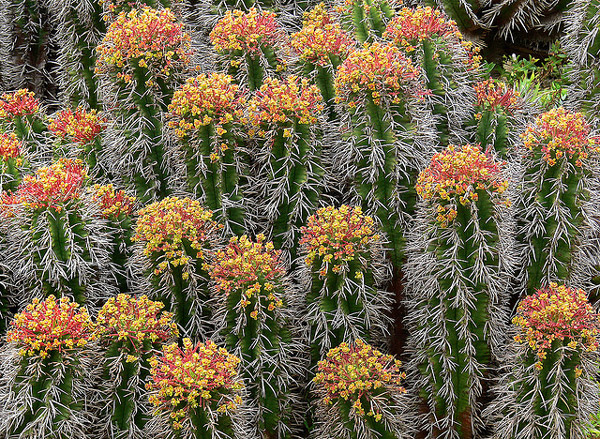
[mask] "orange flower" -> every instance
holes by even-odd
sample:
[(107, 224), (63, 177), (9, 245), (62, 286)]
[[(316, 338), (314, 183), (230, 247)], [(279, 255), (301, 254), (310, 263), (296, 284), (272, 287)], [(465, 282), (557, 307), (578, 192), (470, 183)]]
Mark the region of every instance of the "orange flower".
[(479, 82), (474, 86), (477, 96), (477, 105), (483, 109), (490, 109), (494, 111), (497, 109), (501, 109), (510, 113), (517, 105), (519, 93), (511, 88), (508, 88), (504, 82), (489, 79), (489, 80)]

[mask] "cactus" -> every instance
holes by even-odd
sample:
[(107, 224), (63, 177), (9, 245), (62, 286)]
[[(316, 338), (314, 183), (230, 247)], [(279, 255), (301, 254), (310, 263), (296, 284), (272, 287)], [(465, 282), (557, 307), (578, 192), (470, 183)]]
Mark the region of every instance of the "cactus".
[(147, 296), (133, 297), (120, 294), (115, 298), (109, 299), (98, 313), (97, 322), (102, 347), (104, 375), (102, 383), (102, 393), (104, 410), (101, 419), (107, 421), (104, 429), (97, 428), (103, 433), (98, 436), (113, 439), (126, 439), (145, 438), (144, 429), (151, 416), (151, 411), (146, 397), (145, 382), (150, 372), (149, 361), (152, 355), (158, 354), (163, 343), (178, 336), (177, 325), (172, 320), (172, 314), (162, 311), (163, 303), (150, 301)]
[(444, 11), (450, 18), (456, 22), (461, 31), (467, 34), (482, 30), (485, 26), (481, 19), (481, 16), (489, 0), (425, 0), (426, 4), (432, 7), (438, 8)]
[(111, 25), (97, 50), (98, 55), (96, 72), (102, 80), (104, 105), (116, 122), (107, 131), (107, 146), (111, 147), (108, 152), (112, 160), (115, 175), (122, 175), (125, 181), (143, 203), (168, 196), (177, 185), (177, 179), (166, 151), (168, 143), (163, 132), (163, 112), (166, 112), (174, 90), (182, 81), (182, 76), (188, 66), (191, 52), (190, 37), (184, 30), (184, 25), (178, 21), (169, 9), (158, 11), (146, 7), (126, 13), (122, 11)]
[(177, 344), (163, 345), (163, 356), (155, 356), (150, 360), (152, 378), (147, 387), (150, 392), (150, 401), (155, 407), (158, 415), (150, 432), (152, 437), (162, 437), (186, 439), (254, 439), (255, 435), (246, 430), (247, 421), (244, 414), (241, 392), (243, 388), (237, 369), (240, 359), (209, 341), (195, 345), (188, 339), (184, 339), (182, 349)]
[(212, 210), (217, 220), (226, 226), (226, 231), (241, 235), (245, 229), (245, 209), (240, 177), (247, 172), (248, 159), (244, 156), (242, 135), (245, 127), (242, 123), (246, 101), (245, 93), (233, 82), (231, 76), (215, 73), (188, 79), (185, 85), (174, 93), (173, 101), (169, 106), (170, 114), (169, 127), (174, 129), (185, 157), (187, 174), (187, 189), (197, 198), (201, 199), (206, 207)]
[(58, 157), (69, 156), (73, 156), (81, 160), (87, 164), (90, 174), (94, 177), (103, 177), (106, 172), (98, 159), (102, 151), (102, 146), (101, 133), (105, 130), (106, 126), (107, 120), (97, 114), (96, 110), (87, 111), (80, 107), (74, 111), (67, 109), (59, 111), (52, 117), (49, 120), (48, 130), (53, 134), (56, 139), (55, 153)]
[(318, 372), (313, 380), (317, 402), (317, 421), (314, 435), (315, 439), (343, 438), (370, 439), (375, 438), (390, 439), (413, 438), (415, 433), (410, 427), (408, 402), (403, 395), (406, 391), (402, 384), (405, 374), (400, 371), (401, 363), (390, 355), (383, 354), (358, 338), (354, 344), (343, 343), (339, 346), (330, 350), (324, 360), (319, 362)]
[(136, 199), (128, 195), (123, 190), (115, 190), (112, 184), (101, 186), (96, 184), (91, 188), (92, 198), (99, 205), (101, 216), (107, 221), (110, 232), (110, 239), (111, 247), (109, 254), (113, 272), (117, 282), (117, 288), (120, 293), (126, 293), (132, 290), (130, 283), (133, 277), (129, 262), (133, 255), (133, 232), (132, 215)]
[(323, 187), (321, 180), (324, 172), (321, 166), (321, 146), (320, 141), (322, 134), (318, 121), (324, 108), (319, 90), (316, 86), (310, 85), (307, 79), (301, 79), (293, 75), (284, 80), (267, 78), (264, 83), (249, 102), (250, 135), (256, 134), (256, 155), (259, 168), (255, 182), (250, 182), (257, 191), (256, 202), (257, 216), (262, 216), (268, 224), (271, 239), (277, 249), (285, 249), (288, 261), (295, 262), (300, 228), (317, 208)]
[(150, 204), (138, 212), (138, 218), (133, 241), (140, 243), (135, 250), (137, 259), (132, 260), (132, 264), (145, 275), (149, 284), (145, 288), (150, 296), (163, 302), (168, 310), (174, 314), (174, 319), (184, 334), (205, 339), (209, 337), (213, 330), (210, 324), (211, 313), (207, 303), (210, 298), (208, 287), (209, 277), (205, 266), (211, 253), (219, 243), (221, 226), (212, 220), (212, 212), (202, 208), (199, 202), (188, 198), (168, 197), (161, 201)]
[(2, 191), (15, 192), (22, 179), (23, 172), (27, 170), (28, 164), (24, 157), (23, 144), (14, 132), (6, 133), (0, 131), (0, 188)]
[(462, 147), (451, 146), (434, 156), (430, 166), (421, 173), (417, 185), (417, 191), (423, 200), (408, 245), (409, 258), (405, 267), (407, 275), (407, 307), (409, 312), (406, 321), (410, 333), (409, 348), (414, 355), (407, 367), (414, 376), (414, 389), (423, 399), (424, 420), (423, 426), (432, 438), (475, 438), (487, 424), (481, 414), (481, 405), (494, 360), (502, 345), (505, 322), (508, 317), (508, 287), (513, 259), (510, 239), (511, 229), (507, 198), (503, 194), (509, 183), (503, 178), (499, 164), (479, 147), (467, 145)]
[(275, 12), (259, 11), (252, 7), (247, 13), (239, 10), (227, 11), (223, 18), (219, 20), (210, 34), (210, 40), (215, 50), (220, 56), (220, 63), (238, 83), (246, 85), (251, 91), (258, 90), (269, 75), (276, 74), (287, 68), (287, 62), (284, 58), (285, 53), (289, 48), (289, 41), (287, 36), (277, 24)]
[(328, 207), (319, 209), (316, 214), (308, 218), (308, 224), (301, 229), (301, 244), (306, 253), (305, 264), (301, 269), (302, 277), (308, 282), (305, 300), (307, 322), (310, 326), (309, 341), (312, 361), (311, 366), (313, 374), (318, 361), (332, 348), (343, 342), (353, 342), (358, 339), (380, 341), (386, 336), (391, 322), (388, 317), (392, 301), (391, 295), (382, 288), (390, 278), (391, 268), (385, 257), (384, 246), (371, 217), (362, 214), (361, 208), (343, 205), (338, 209)]
[(518, 308), (513, 327), (514, 341), (507, 347), (503, 360), (500, 378), (495, 387), (496, 399), (485, 411), (496, 422), (492, 439), (567, 439), (588, 437), (587, 428), (591, 417), (597, 412), (600, 396), (596, 377), (599, 358), (598, 351), (599, 317), (589, 303), (583, 290), (552, 283), (548, 286), (523, 299)]
[(79, 303), (86, 303), (94, 306), (98, 300), (112, 293), (115, 285), (114, 276), (110, 271), (108, 251), (108, 232), (106, 224), (99, 216), (98, 206), (85, 195), (87, 171), (80, 161), (63, 159), (48, 167), (38, 169), (34, 174), (25, 176), (14, 194), (3, 194), (1, 202), (5, 218), (7, 249), (3, 257), (15, 280), (14, 284), (20, 289), (13, 293), (22, 301), (28, 301), (37, 296), (69, 296)]
[(356, 41), (345, 31), (341, 27), (341, 23), (326, 9), (325, 4), (321, 3), (308, 12), (304, 13), (303, 26), (301, 30), (291, 35), (291, 47), (298, 53), (303, 75), (310, 78), (319, 88), (327, 110), (329, 122), (335, 123), (338, 118), (335, 109), (334, 77), (336, 70), (347, 57), (351, 51), (355, 49)]
[(518, 227), (518, 239), (523, 245), (521, 254), (522, 272), (520, 278), (524, 290), (529, 294), (553, 281), (575, 282), (580, 285), (589, 285), (593, 271), (594, 259), (586, 256), (587, 248), (594, 243), (586, 239), (597, 229), (591, 215), (598, 203), (593, 189), (596, 185), (596, 163), (588, 155), (597, 149), (596, 140), (591, 136), (590, 128), (582, 114), (569, 112), (561, 107), (542, 114), (535, 121), (522, 135), (522, 171), (519, 177), (519, 189), (516, 200)]
[(340, 0), (334, 3), (334, 9), (338, 16), (344, 30), (354, 36), (361, 44), (367, 42), (371, 43), (382, 37), (389, 22), (395, 16), (395, 8), (403, 3), (399, 0)]
[(171, 8), (179, 12), (180, 6), (180, 1), (162, 0), (99, 0), (98, 4), (103, 8), (105, 21), (110, 23), (116, 20), (121, 13), (127, 13), (145, 6), (155, 9), (162, 9)]
[(36, 299), (14, 318), (7, 336), (7, 344), (2, 347), (2, 370), (0, 381), (0, 434), (7, 438), (47, 438), (52, 439), (87, 438), (87, 431), (92, 421), (89, 397), (95, 390), (95, 376), (90, 347), (96, 337), (93, 324), (85, 309), (65, 298), (57, 299), (52, 295), (42, 302)]
[(471, 42), (464, 39), (455, 22), (448, 19), (441, 11), (427, 7), (403, 8), (390, 22), (384, 34), (392, 43), (403, 49), (416, 65), (420, 65), (425, 76), (425, 86), (429, 91), (425, 98), (433, 113), (437, 134), (436, 143), (443, 147), (447, 146), (451, 140), (451, 135), (461, 138), (458, 131), (463, 121), (469, 114), (474, 98), (472, 83), (479, 65), (478, 49)]
[(233, 237), (226, 248), (216, 252), (209, 271), (218, 303), (216, 314), (219, 335), (224, 338), (227, 349), (241, 359), (241, 375), (245, 378), (249, 405), (257, 408), (257, 418), (255, 422), (262, 438), (290, 438), (294, 429), (292, 413), (299, 413), (299, 407), (291, 388), (296, 384), (294, 378), (302, 375), (296, 355), (304, 349), (292, 335), (292, 326), (295, 320), (290, 308), (292, 290), (288, 281), (285, 268), (280, 260), (280, 251), (274, 250), (272, 243), (265, 243), (265, 235), (258, 235), (254, 243), (245, 235), (239, 238)]
[(342, 128), (345, 142), (334, 146), (333, 167), (342, 178), (352, 181), (355, 189), (354, 204), (360, 205), (366, 214), (377, 216), (390, 243), (390, 257), (397, 273), (402, 262), (404, 251), (404, 231), (414, 210), (416, 199), (414, 185), (418, 171), (424, 167), (433, 150), (430, 142), (432, 137), (431, 116), (418, 96), (423, 93), (418, 80), (422, 73), (419, 68), (403, 55), (398, 47), (377, 43), (373, 43), (353, 52), (338, 69), (335, 79), (336, 99), (343, 112)]

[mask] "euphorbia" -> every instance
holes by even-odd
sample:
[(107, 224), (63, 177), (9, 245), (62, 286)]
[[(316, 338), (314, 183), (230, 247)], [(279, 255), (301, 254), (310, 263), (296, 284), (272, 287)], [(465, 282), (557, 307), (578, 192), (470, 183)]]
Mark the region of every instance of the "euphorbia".
[(22, 178), (22, 171), (28, 167), (27, 162), (24, 157), (24, 144), (14, 132), (0, 132), (0, 190), (14, 192), (17, 188)]

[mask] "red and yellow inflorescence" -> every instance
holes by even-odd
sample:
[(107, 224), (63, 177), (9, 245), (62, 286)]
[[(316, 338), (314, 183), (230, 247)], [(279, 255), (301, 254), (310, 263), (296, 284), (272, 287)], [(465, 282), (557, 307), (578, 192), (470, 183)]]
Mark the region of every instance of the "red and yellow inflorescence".
[(371, 403), (374, 394), (380, 394), (384, 391), (392, 393), (402, 393), (406, 391), (401, 382), (405, 377), (405, 373), (400, 371), (401, 362), (392, 356), (383, 354), (361, 340), (357, 340), (354, 344), (343, 343), (339, 346), (330, 350), (325, 360), (319, 361), (318, 366), (318, 371), (313, 381), (317, 386), (318, 391), (324, 395), (323, 400), (325, 404), (334, 404), (340, 399), (352, 403), (353, 410), (361, 416), (367, 415), (373, 417), (377, 421), (381, 420), (382, 415)]
[(7, 207), (18, 204), (29, 209), (53, 209), (60, 212), (66, 203), (75, 200), (79, 200), (84, 184), (87, 178), (87, 170), (80, 160), (63, 158), (49, 166), (38, 169), (35, 173), (24, 177), (15, 194), (3, 197), (1, 202)]
[(26, 89), (20, 89), (15, 92), (3, 94), (0, 98), (0, 119), (12, 120), (16, 117), (21, 117), (36, 114), (40, 108), (40, 102), (35, 96), (34, 92), (29, 91)]
[(106, 119), (98, 115), (96, 110), (87, 111), (78, 107), (75, 111), (68, 109), (58, 112), (50, 121), (48, 129), (60, 139), (67, 140), (84, 145), (93, 142), (96, 138), (105, 128)]
[(221, 135), (226, 132), (223, 126), (230, 124), (243, 118), (243, 114), (247, 96), (233, 80), (231, 76), (219, 73), (210, 73), (187, 79), (186, 83), (179, 89), (175, 91), (172, 102), (169, 106), (171, 120), (168, 124), (170, 128), (174, 129), (177, 136), (184, 137), (203, 126), (214, 124), (217, 128), (217, 134)]
[[(169, 267), (185, 266), (195, 259), (204, 259), (206, 249), (212, 246), (212, 242), (222, 226), (212, 220), (213, 213), (203, 208), (198, 201), (187, 198), (168, 197), (160, 201), (151, 204), (139, 211), (135, 235), (131, 240), (136, 241), (143, 241), (145, 244), (143, 252), (145, 256), (160, 260), (153, 274), (158, 275)], [(186, 270), (183, 274), (185, 280), (189, 275)], [(194, 252), (188, 255), (188, 251)]]
[(341, 272), (344, 262), (354, 260), (357, 255), (369, 250), (373, 244), (379, 242), (380, 238), (376, 231), (374, 221), (372, 217), (364, 215), (361, 208), (342, 205), (339, 209), (329, 206), (318, 210), (316, 214), (309, 217), (307, 226), (302, 227), (300, 244), (304, 246), (308, 252), (305, 260), (307, 265), (311, 265), (317, 260), (322, 259), (324, 263), (320, 270), (320, 275), (325, 276), (329, 267), (335, 273)]
[(292, 75), (283, 81), (273, 78), (265, 78), (264, 83), (249, 102), (249, 117), (251, 124), (257, 127), (273, 124), (316, 124), (318, 115), (324, 110), (323, 100), (318, 87), (309, 83), (308, 79)]
[(275, 12), (263, 11), (259, 12), (254, 7), (247, 12), (239, 10), (227, 11), (222, 19), (219, 20), (210, 34), (210, 39), (213, 46), (216, 51), (222, 53), (240, 52), (256, 55), (262, 50), (262, 47), (272, 47), (277, 45), (282, 39), (284, 35), (277, 24)]
[(128, 362), (137, 361), (138, 357), (134, 353), (141, 354), (147, 351), (148, 341), (153, 347), (157, 343), (163, 343), (178, 336), (177, 324), (172, 320), (173, 314), (168, 312), (162, 312), (164, 303), (149, 300), (147, 296), (134, 297), (124, 294), (120, 294), (116, 297), (111, 298), (104, 304), (97, 317), (98, 330), (102, 338), (110, 343), (115, 342), (126, 342), (128, 348), (132, 348), (127, 359)]
[(598, 139), (590, 136), (591, 129), (583, 114), (571, 112), (561, 107), (542, 114), (536, 118), (534, 125), (529, 127), (521, 136), (524, 147), (534, 153), (541, 153), (543, 159), (552, 167), (563, 157), (574, 162), (577, 167), (583, 166), (583, 161), (588, 157), (589, 153), (598, 151)]
[(511, 113), (518, 105), (519, 92), (509, 87), (503, 82), (490, 79), (475, 84), (474, 87), (477, 97), (477, 106), (485, 110), (489, 109), (490, 110), (495, 111), (498, 109)]
[(266, 308), (270, 312), (283, 306), (283, 301), (278, 295), (282, 293), (286, 271), (280, 259), (281, 251), (275, 250), (271, 242), (265, 243), (265, 235), (258, 235), (254, 243), (247, 236), (243, 236), (231, 238), (227, 247), (223, 250), (217, 251), (209, 268), (209, 274), (217, 291), (228, 295), (234, 291), (241, 292), (240, 308), (243, 309), (252, 304), (253, 309), (249, 316), (255, 319), (264, 313)]
[(65, 297), (59, 299), (51, 295), (43, 301), (36, 298), (22, 312), (15, 315), (7, 335), (7, 342), (14, 343), (20, 348), (21, 356), (34, 356), (38, 355), (43, 359), (53, 352), (63, 353), (81, 348), (96, 339), (95, 326), (91, 320), (85, 308)]
[(23, 158), (22, 156), (23, 143), (17, 136), (14, 132), (7, 133), (3, 131), (0, 135), (0, 160), (6, 161), (10, 159), (14, 159), (17, 166), (21, 166)]
[(376, 42), (372, 44), (366, 44), (362, 49), (352, 52), (338, 69), (334, 83), (336, 94), (336, 102), (344, 102), (351, 107), (355, 107), (358, 101), (362, 101), (366, 98), (371, 99), (376, 105), (380, 104), (382, 98), (387, 97), (393, 103), (400, 103), (409, 91), (417, 94), (419, 90), (418, 81), (421, 75), (420, 69), (413, 64), (411, 60), (405, 57), (401, 50), (395, 46)]
[(551, 283), (549, 287), (541, 289), (534, 294), (523, 299), (520, 303), (513, 321), (521, 332), (514, 339), (520, 343), (526, 343), (536, 353), (539, 360), (535, 367), (541, 369), (548, 350), (552, 348), (552, 344), (556, 340), (563, 342), (571, 349), (577, 349), (579, 345), (584, 352), (596, 351), (598, 347), (598, 336), (600, 332), (600, 316), (595, 312), (583, 290)]
[[(118, 79), (126, 83), (132, 82), (134, 73), (140, 69), (144, 72), (149, 70), (153, 76), (166, 77), (176, 70), (180, 70), (189, 63), (191, 51), (191, 37), (184, 31), (184, 24), (178, 21), (173, 13), (168, 9), (158, 11), (150, 8), (145, 7), (140, 9), (134, 9), (127, 13), (121, 12), (110, 26), (103, 40), (97, 48), (98, 55), (96, 72), (115, 74)], [(145, 84), (149, 87), (156, 85), (152, 79), (148, 79)]]
[(332, 64), (331, 56), (336, 57), (342, 60), (346, 59), (349, 54), (356, 46), (356, 42), (347, 32), (342, 29), (340, 24), (327, 10), (324, 4), (322, 2), (310, 11), (304, 13), (303, 28), (298, 32), (291, 35), (291, 45), (299, 55), (301, 59), (309, 63), (318, 65), (324, 68)]
[(443, 151), (433, 156), (430, 166), (420, 173), (416, 187), (417, 192), (423, 199), (435, 201), (438, 213), (437, 220), (444, 228), (457, 217), (456, 202), (465, 205), (478, 201), (478, 191), (483, 190), (501, 194), (507, 189), (509, 182), (502, 177), (501, 170), (502, 164), (495, 161), (491, 154), (482, 151), (480, 145), (465, 145), (461, 147), (451, 145)]
[(147, 384), (147, 389), (152, 392), (149, 398), (151, 403), (156, 407), (170, 413), (170, 420), (174, 431), (183, 428), (183, 422), (193, 411), (209, 409), (222, 413), (236, 409), (242, 402), (240, 391), (244, 386), (238, 376), (239, 358), (216, 346), (215, 342), (198, 343), (195, 347), (190, 339), (184, 339), (182, 349), (176, 343), (163, 346), (163, 355), (159, 357), (155, 356), (150, 360), (152, 380)]
[(132, 213), (136, 202), (136, 198), (128, 195), (122, 190), (115, 190), (112, 184), (104, 185), (95, 184), (92, 189), (92, 196), (98, 203), (100, 207), (102, 215), (106, 218), (113, 219), (117, 219), (123, 215), (129, 217)]

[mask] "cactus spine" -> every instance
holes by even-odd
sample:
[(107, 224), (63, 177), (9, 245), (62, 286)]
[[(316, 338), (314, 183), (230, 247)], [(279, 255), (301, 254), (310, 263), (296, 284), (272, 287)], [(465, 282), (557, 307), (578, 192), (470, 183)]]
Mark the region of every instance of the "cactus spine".
[(587, 430), (591, 417), (598, 411), (599, 393), (598, 385), (595, 380), (598, 358), (598, 344), (597, 337), (600, 332), (597, 314), (589, 303), (583, 290), (550, 283), (549, 287), (537, 291), (534, 295), (524, 298), (518, 308), (513, 330), (514, 340), (505, 353), (500, 378), (494, 389), (497, 397), (486, 410), (496, 422), (492, 439), (567, 439), (588, 437)]
[(409, 244), (409, 258), (405, 267), (407, 274), (407, 323), (410, 333), (409, 346), (414, 355), (408, 366), (414, 375), (414, 386), (431, 411), (423, 420), (423, 426), (432, 438), (467, 438), (477, 434), (485, 427), (485, 420), (481, 415), (480, 403), (493, 361), (501, 345), (504, 322), (507, 318), (509, 270), (512, 260), (507, 235), (512, 231), (507, 218), (506, 197), (502, 195), (509, 183), (502, 178), (500, 167), (489, 154), (483, 153), (479, 147), (467, 145), (462, 147), (451, 146), (434, 156), (430, 166), (420, 174), (416, 189), (423, 200)]
[(151, 379), (147, 386), (150, 393), (150, 401), (156, 408), (159, 414), (149, 431), (159, 437), (186, 439), (255, 439), (255, 435), (246, 430), (247, 420), (245, 416), (241, 393), (243, 386), (237, 369), (241, 359), (216, 346), (212, 340), (195, 345), (188, 339), (184, 339), (182, 349), (176, 344), (163, 346), (163, 355), (151, 358)]
[(480, 18), (485, 0), (425, 0), (425, 4), (443, 10), (450, 18), (456, 22), (462, 32), (471, 32), (478, 30), (482, 27), (485, 27)]
[(133, 297), (120, 294), (115, 298), (109, 299), (100, 310), (97, 320), (103, 352), (103, 366), (104, 372), (102, 393), (105, 410), (102, 417), (108, 422), (101, 436), (113, 439), (127, 439), (144, 438), (144, 429), (150, 417), (150, 408), (146, 400), (145, 382), (151, 373), (149, 361), (152, 355), (160, 353), (161, 345), (178, 335), (177, 326), (172, 320), (172, 314), (161, 311), (164, 304), (148, 300), (147, 296)]
[(395, 7), (402, 2), (395, 0), (349, 0), (335, 2), (334, 9), (338, 15), (343, 28), (357, 39), (359, 43), (373, 42), (382, 37), (386, 29), (387, 24), (395, 16)]
[(522, 271), (521, 281), (528, 294), (553, 281), (561, 280), (585, 285), (589, 284), (593, 261), (586, 256), (586, 236), (596, 229), (589, 213), (597, 204), (597, 199), (592, 192), (596, 179), (594, 160), (588, 160), (588, 155), (597, 146), (590, 134), (590, 128), (582, 114), (569, 112), (561, 107), (542, 114), (522, 135), (523, 145), (523, 170), (520, 178), (517, 205), (518, 235), (519, 241), (524, 244), (521, 254), (522, 264), (527, 269)]
[(401, 363), (390, 355), (383, 354), (358, 338), (354, 344), (343, 343), (338, 347), (331, 349), (324, 360), (319, 362), (318, 372), (313, 380), (317, 397), (317, 421), (314, 435), (314, 439), (344, 438), (367, 439), (377, 438), (386, 439), (397, 439), (414, 437), (414, 432), (410, 427), (408, 405), (403, 395), (406, 391), (402, 385), (405, 374), (399, 370)]
[(209, 299), (208, 276), (205, 266), (211, 253), (218, 244), (222, 227), (212, 220), (212, 212), (202, 208), (199, 202), (188, 198), (167, 197), (159, 202), (153, 203), (140, 210), (133, 240), (139, 242), (132, 265), (143, 272), (149, 285), (144, 286), (150, 296), (159, 299), (174, 316), (175, 320), (184, 334), (204, 339), (208, 338), (213, 330), (210, 324), (211, 314), (207, 304)]
[(214, 213), (217, 220), (226, 226), (226, 231), (241, 235), (245, 229), (245, 209), (239, 175), (246, 173), (247, 161), (240, 149), (243, 145), (242, 134), (244, 126), (241, 122), (246, 102), (246, 96), (232, 80), (231, 76), (215, 73), (188, 79), (183, 87), (175, 92), (172, 102), (169, 107), (171, 120), (168, 125), (174, 130), (184, 154), (186, 163), (187, 189)]
[(109, 28), (97, 50), (98, 55), (96, 72), (103, 81), (104, 106), (116, 121), (107, 132), (109, 151), (116, 176), (120, 174), (143, 203), (168, 196), (177, 185), (177, 176), (171, 171), (173, 166), (166, 152), (168, 143), (163, 131), (163, 112), (166, 112), (175, 87), (182, 82), (182, 76), (189, 64), (191, 50), (190, 37), (184, 30), (184, 25), (176, 20), (175, 16), (169, 9), (158, 11), (145, 7), (141, 9), (133, 9), (130, 13), (121, 12)]
[(387, 316), (391, 307), (392, 297), (382, 288), (390, 277), (391, 265), (386, 260), (382, 241), (378, 234), (373, 219), (363, 214), (360, 208), (343, 205), (338, 209), (331, 207), (322, 208), (314, 215), (308, 218), (308, 224), (301, 229), (302, 236), (300, 242), (306, 252), (305, 265), (301, 270), (303, 278), (309, 283), (305, 300), (306, 318), (310, 326), (309, 341), (310, 345), (313, 373), (318, 361), (332, 348), (344, 342), (350, 343), (358, 339), (380, 341), (387, 335), (390, 322)]
[(217, 251), (210, 266), (210, 274), (218, 302), (216, 316), (219, 328), (218, 333), (224, 338), (227, 349), (241, 359), (241, 373), (247, 382), (248, 400), (250, 405), (257, 408), (257, 423), (260, 437), (282, 439), (291, 437), (293, 431), (292, 412), (299, 413), (298, 403), (291, 389), (295, 382), (294, 378), (301, 375), (298, 358), (292, 357), (303, 350), (292, 336), (291, 326), (294, 320), (290, 310), (291, 290), (280, 256), (280, 251), (274, 250), (273, 243), (265, 243), (265, 235), (258, 235), (255, 243), (245, 235), (239, 238), (234, 236), (225, 249)]
[(36, 299), (14, 318), (7, 339), (7, 343), (2, 349), (2, 372), (0, 382), (0, 433), (6, 438), (39, 438), (64, 439), (76, 437), (85, 439), (91, 420), (89, 397), (93, 392), (95, 375), (89, 346), (95, 339), (94, 326), (85, 310), (67, 298), (57, 299), (52, 295), (42, 302)]

